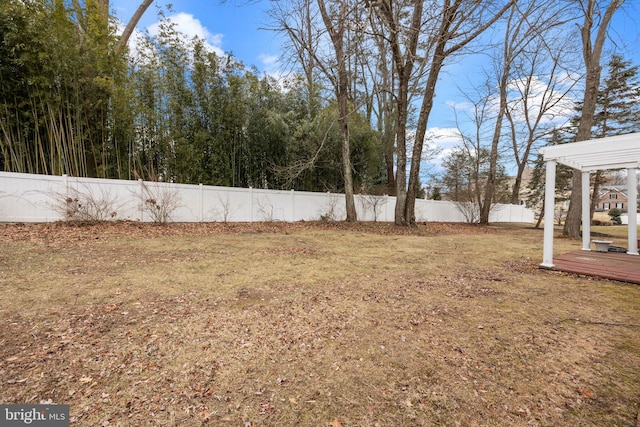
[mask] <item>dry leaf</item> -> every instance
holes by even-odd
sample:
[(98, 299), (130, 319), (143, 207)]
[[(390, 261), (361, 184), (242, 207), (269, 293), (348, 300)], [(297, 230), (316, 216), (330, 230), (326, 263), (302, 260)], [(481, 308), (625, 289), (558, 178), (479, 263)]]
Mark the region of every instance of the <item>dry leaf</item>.
[(78, 380), (82, 383), (89, 383), (93, 381), (93, 379), (92, 377), (85, 376), (83, 377), (82, 377)]
[(580, 389), (578, 390), (580, 394), (580, 395), (586, 398), (590, 399), (594, 397), (593, 393), (590, 390), (586, 389)]
[(337, 418), (333, 420), (331, 424), (331, 427), (342, 427), (342, 425), (338, 419)]

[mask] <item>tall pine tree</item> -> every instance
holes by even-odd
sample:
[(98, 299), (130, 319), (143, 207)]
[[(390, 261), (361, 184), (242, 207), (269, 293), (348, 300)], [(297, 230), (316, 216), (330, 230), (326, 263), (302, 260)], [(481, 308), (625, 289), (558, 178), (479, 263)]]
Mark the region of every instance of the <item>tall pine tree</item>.
[[(631, 133), (640, 130), (640, 83), (638, 79), (638, 66), (632, 66), (630, 61), (625, 61), (622, 56), (613, 54), (607, 65), (607, 75), (598, 91), (593, 133), (594, 137), (600, 138)], [(598, 201), (600, 187), (605, 181), (602, 171), (598, 171), (594, 174), (590, 210), (590, 217), (593, 218)]]

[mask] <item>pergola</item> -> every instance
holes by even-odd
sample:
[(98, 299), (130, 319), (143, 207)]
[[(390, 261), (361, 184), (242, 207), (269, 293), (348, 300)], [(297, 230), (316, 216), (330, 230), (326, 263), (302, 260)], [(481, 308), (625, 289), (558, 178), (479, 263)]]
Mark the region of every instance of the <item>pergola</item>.
[(597, 170), (618, 169), (627, 169), (628, 203), (628, 249), (627, 254), (638, 255), (637, 234), (637, 202), (636, 171), (640, 166), (640, 133), (635, 133), (624, 135), (542, 148), (540, 152), (543, 156), (546, 166), (545, 199), (545, 212), (543, 262), (541, 266), (550, 268), (554, 266), (553, 261), (553, 249), (556, 167), (558, 163), (566, 165), (582, 172), (582, 250), (589, 251), (590, 247), (590, 188), (590, 173)]

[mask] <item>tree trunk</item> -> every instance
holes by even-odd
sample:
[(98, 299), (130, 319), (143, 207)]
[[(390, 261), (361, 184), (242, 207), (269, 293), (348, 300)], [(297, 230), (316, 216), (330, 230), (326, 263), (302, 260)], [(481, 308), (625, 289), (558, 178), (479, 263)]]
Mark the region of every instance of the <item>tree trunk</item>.
[(385, 128), (383, 136), (384, 154), (385, 163), (386, 167), (387, 181), (387, 191), (389, 196), (395, 196), (397, 191), (394, 168), (394, 156), (395, 148), (394, 139), (395, 133), (393, 129), (388, 130)]
[(545, 205), (546, 202), (544, 198), (543, 199), (542, 204), (541, 211), (538, 217), (538, 219), (534, 227), (535, 229), (539, 228), (543, 219), (544, 219)]
[(347, 92), (347, 75), (343, 61), (339, 71), (340, 88), (338, 96), (339, 112), (340, 117), (339, 119), (341, 131), (342, 157), (345, 194), (346, 218), (346, 222), (353, 222), (357, 221), (357, 214), (355, 206), (352, 172), (352, 166), (350, 156), (350, 141)]
[(437, 45), (429, 74), (418, 121), (412, 156), (406, 203), (404, 214), (406, 224), (415, 225), (415, 201), (419, 188), (420, 162), (421, 164), (423, 145), (428, 121), (433, 105), (437, 80), (445, 58), (444, 51), (446, 40), (444, 40)]
[(341, 3), (339, 14), (337, 23), (333, 23), (329, 15), (325, 5), (324, 0), (318, 0), (319, 9), (326, 27), (328, 31), (334, 47), (337, 63), (338, 70), (337, 81), (333, 82), (339, 110), (339, 120), (341, 131), (341, 136), (343, 173), (345, 197), (346, 217), (346, 222), (353, 222), (357, 221), (357, 213), (355, 208), (354, 195), (352, 172), (352, 166), (350, 156), (350, 144), (348, 106), (348, 89), (349, 85), (348, 76), (346, 65), (346, 55), (344, 47), (345, 26), (347, 21), (347, 8), (345, 2)]
[(118, 41), (117, 45), (117, 49), (120, 51), (124, 50), (133, 31), (141, 18), (150, 5), (153, 3), (153, 0), (143, 0), (134, 14), (128, 23)]
[[(464, 1), (445, 2), (439, 27), (435, 35), (435, 45), (424, 95), (417, 126), (409, 179), (403, 208), (401, 212), (403, 216), (401, 222), (407, 225), (415, 225), (415, 202), (420, 182), (419, 178), (423, 147), (426, 130), (435, 95), (436, 84), (445, 59), (468, 44), (482, 33), (510, 8), (513, 2), (507, 3), (494, 15), (483, 24), (475, 28), (464, 36), (459, 42), (448, 48), (447, 44), (459, 35), (450, 28), (456, 28), (457, 19), (461, 19), (465, 15), (462, 9)], [(469, 13), (482, 3), (478, 2), (470, 6)], [(400, 209), (396, 208), (396, 216)], [(398, 125), (402, 124), (399, 118)], [(396, 218), (396, 224), (400, 221)]]
[[(622, 6), (625, 0), (612, 0), (607, 7), (606, 11), (601, 17), (596, 36), (592, 46), (592, 31), (594, 24), (594, 17), (601, 15), (601, 10), (595, 11), (597, 5), (594, 0), (588, 0), (588, 5), (584, 8), (585, 12), (584, 25), (580, 28), (581, 32), (583, 54), (586, 70), (585, 88), (582, 113), (575, 142), (583, 141), (591, 139), (591, 131), (593, 124), (601, 72), (600, 59), (609, 24), (616, 10)], [(582, 204), (581, 171), (573, 170), (572, 188), (569, 207), (563, 230), (564, 235), (574, 238), (580, 238)]]
[(598, 202), (599, 196), (600, 186), (604, 181), (602, 171), (598, 170), (595, 174), (594, 178), (593, 191), (591, 196), (590, 211), (590, 218), (592, 222)]
[(522, 163), (518, 167), (517, 172), (512, 190), (511, 200), (511, 204), (516, 205), (520, 203), (520, 199), (519, 195), (522, 182), (522, 177), (525, 165), (526, 164)]
[(508, 76), (507, 65), (503, 64), (505, 68), (500, 84), (500, 103), (492, 140), (489, 163), (489, 170), (485, 189), (484, 198), (480, 205), (480, 214), (479, 223), (486, 226), (489, 222), (489, 218), (495, 191), (495, 184), (497, 172), (498, 148), (502, 130), (502, 123), (507, 105), (507, 93), (506, 95)]

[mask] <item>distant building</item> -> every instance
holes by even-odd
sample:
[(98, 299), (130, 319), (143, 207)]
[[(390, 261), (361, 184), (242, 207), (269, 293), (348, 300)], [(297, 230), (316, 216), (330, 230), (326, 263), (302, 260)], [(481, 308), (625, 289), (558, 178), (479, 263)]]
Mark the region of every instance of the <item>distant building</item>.
[[(531, 179), (533, 172), (533, 168), (528, 167), (523, 170), (518, 196), (518, 204), (533, 208), (532, 206), (529, 206), (528, 199), (531, 191), (527, 188)], [(509, 176), (507, 179), (508, 188), (511, 193), (515, 184), (516, 176)]]
[(617, 208), (627, 213), (628, 205), (628, 198), (626, 193), (620, 188), (613, 186), (609, 187), (604, 187), (599, 190), (598, 202), (596, 207), (596, 211), (609, 211), (610, 209)]

